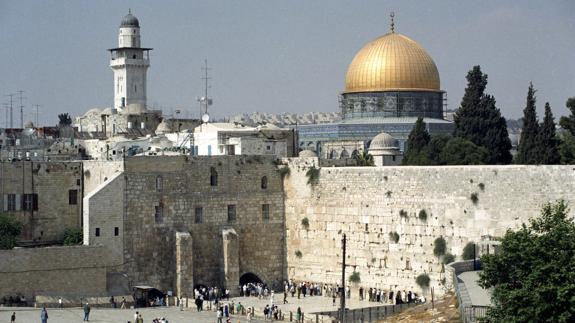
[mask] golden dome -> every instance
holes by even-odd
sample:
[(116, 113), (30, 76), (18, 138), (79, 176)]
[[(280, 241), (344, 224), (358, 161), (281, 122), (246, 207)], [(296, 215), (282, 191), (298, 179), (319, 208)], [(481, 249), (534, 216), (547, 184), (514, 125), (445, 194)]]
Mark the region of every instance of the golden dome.
[(363, 47), (356, 55), (349, 66), (346, 77), (345, 93), (384, 91), (405, 91), (409, 90), (428, 91), (440, 91), (440, 77), (434, 61), (418, 43), (401, 34), (390, 32), (372, 41)]

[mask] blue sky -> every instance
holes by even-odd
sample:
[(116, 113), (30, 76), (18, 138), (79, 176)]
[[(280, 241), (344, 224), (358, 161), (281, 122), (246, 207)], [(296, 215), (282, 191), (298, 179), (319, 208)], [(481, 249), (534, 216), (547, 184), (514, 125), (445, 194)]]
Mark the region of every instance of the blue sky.
[[(458, 108), (465, 85), (465, 75), (472, 66), (479, 64), (489, 76), (488, 92), (494, 95), (504, 115), (513, 119), (521, 116), (528, 85), (532, 80), (537, 90), (538, 112), (542, 116), (544, 102), (550, 101), (556, 116), (568, 113), (564, 105), (568, 97), (575, 95), (575, 1), (314, 1), (293, 0), (197, 1), (56, 1), (0, 0), (0, 94), (4, 103), (8, 100), (4, 95), (23, 89), (26, 120), (35, 119), (31, 104), (41, 104), (40, 124), (55, 124), (59, 112), (70, 112), (74, 117), (93, 107), (111, 106), (113, 98), (113, 81), (106, 49), (116, 46), (119, 23), (130, 7), (140, 21), (143, 46), (153, 47), (148, 78), (148, 103), (168, 114), (176, 108), (197, 117), (196, 97), (202, 94), (201, 69), (204, 59), (208, 59), (213, 79), (210, 91), (215, 101), (210, 114), (219, 117), (254, 111), (277, 113), (283, 112), (338, 111), (338, 93), (343, 90), (346, 70), (356, 52), (366, 43), (389, 31), (389, 12), (396, 13), (396, 30), (420, 43), (436, 61), (441, 77), (441, 86), (448, 94), (449, 108)], [(0, 124), (5, 124), (2, 110)]]

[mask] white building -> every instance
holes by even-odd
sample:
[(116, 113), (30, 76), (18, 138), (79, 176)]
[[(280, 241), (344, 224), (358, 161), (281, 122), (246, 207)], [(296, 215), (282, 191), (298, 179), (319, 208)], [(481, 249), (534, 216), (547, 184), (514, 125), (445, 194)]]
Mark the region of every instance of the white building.
[(193, 155), (272, 155), (280, 157), (289, 157), (294, 156), (294, 132), (290, 129), (279, 128), (270, 124), (256, 127), (250, 127), (244, 126), (238, 123), (205, 123), (195, 128), (192, 136), (179, 136), (180, 142), (175, 145), (179, 146), (183, 145), (191, 151)]

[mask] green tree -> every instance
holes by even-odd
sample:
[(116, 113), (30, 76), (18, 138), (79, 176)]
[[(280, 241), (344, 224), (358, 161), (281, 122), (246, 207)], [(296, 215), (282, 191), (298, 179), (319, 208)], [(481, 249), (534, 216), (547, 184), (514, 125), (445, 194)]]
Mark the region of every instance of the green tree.
[(441, 153), (441, 159), (445, 165), (472, 165), (485, 164), (488, 160), (488, 151), (484, 147), (480, 147), (465, 139), (461, 138), (453, 138), (448, 141)]
[(59, 124), (58, 124), (60, 127), (69, 126), (72, 124), (72, 120), (69, 114), (67, 113), (61, 113), (63, 114), (58, 114)]
[(445, 161), (442, 158), (441, 154), (444, 149), (446, 145), (452, 138), (452, 137), (445, 135), (434, 135), (425, 149), (425, 156), (430, 165), (444, 165)]
[(575, 136), (568, 132), (561, 133), (561, 141), (559, 147), (559, 151), (562, 164), (575, 164)]
[(507, 130), (506, 120), (502, 116), (500, 111), (496, 106), (494, 97), (486, 94), (485, 93), (487, 82), (487, 75), (482, 73), (480, 66), (475, 66), (468, 73), (466, 78), (468, 82), (461, 104), (454, 117), (455, 127), (454, 132), (454, 136), (463, 138), (470, 141), (476, 145), (481, 146), (487, 149), (488, 153), (487, 163), (492, 164), (507, 164), (511, 162), (512, 158), (510, 153), (511, 145)]
[(81, 229), (66, 229), (64, 232), (63, 244), (66, 245), (78, 245), (82, 243), (83, 239), (83, 233)]
[(545, 105), (545, 111), (544, 120), (540, 127), (539, 139), (540, 149), (540, 156), (539, 156), (541, 164), (560, 164), (559, 141), (556, 135), (556, 127), (551, 109), (548, 101)]
[(575, 97), (573, 97), (568, 99), (566, 103), (566, 107), (570, 110), (571, 114), (568, 116), (564, 116), (560, 118), (560, 126), (570, 132), (571, 135), (575, 136)]
[[(423, 118), (419, 117), (416, 122), (412, 130), (409, 135), (406, 143), (407, 149), (403, 159), (403, 163), (407, 165), (424, 165), (429, 163), (425, 158), (425, 154), (423, 151), (427, 146), (430, 141), (430, 136), (426, 128), (426, 124), (423, 120)], [(420, 160), (423, 158), (424, 160)]]
[(358, 166), (374, 166), (374, 163), (373, 156), (370, 154), (365, 150), (358, 154), (356, 154), (352, 157), (356, 160)]
[(20, 234), (22, 230), (22, 224), (13, 217), (13, 216), (5, 214), (0, 214), (0, 249), (11, 249), (15, 247), (17, 239)]
[(480, 274), (479, 284), (485, 288), (493, 287), (492, 300), (493, 306), (487, 311), (486, 322), (531, 322), (535, 320), (539, 322), (575, 322), (575, 276), (572, 271), (575, 266), (575, 224), (573, 218), (569, 216), (566, 204), (561, 201), (554, 204), (545, 205), (539, 217), (531, 220), (516, 231), (508, 230), (501, 241), (500, 251), (494, 255), (486, 255), (482, 257), (483, 270)]
[(527, 96), (526, 105), (523, 111), (524, 114), (523, 119), (523, 126), (516, 156), (516, 163), (521, 164), (540, 164), (540, 155), (539, 128), (536, 111), (536, 103), (535, 90), (532, 83), (530, 83)]
[(447, 250), (447, 246), (446, 241), (443, 237), (439, 237), (435, 239), (434, 244), (434, 249), (433, 251), (435, 256), (438, 257), (439, 257), (445, 254)]
[(476, 255), (475, 250), (475, 244), (472, 242), (468, 242), (464, 247), (462, 254), (462, 259), (465, 260), (470, 260), (474, 259)]

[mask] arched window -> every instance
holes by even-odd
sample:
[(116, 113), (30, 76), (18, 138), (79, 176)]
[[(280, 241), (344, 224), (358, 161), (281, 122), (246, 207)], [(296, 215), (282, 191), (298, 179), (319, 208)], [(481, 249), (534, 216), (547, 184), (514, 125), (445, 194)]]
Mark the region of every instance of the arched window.
[(357, 149), (353, 151), (351, 156), (353, 157), (351, 158), (357, 158), (359, 156), (359, 152)]
[(348, 158), (349, 158), (349, 154), (347, 150), (345, 149), (341, 152), (340, 157), (341, 159)]
[(335, 150), (331, 150), (330, 154), (329, 155), (329, 159), (334, 159), (336, 158), (336, 154)]
[(216, 169), (213, 167), (211, 167), (210, 170), (210, 185), (213, 186), (217, 186), (218, 176)]
[(261, 179), (261, 189), (267, 189), (268, 183), (268, 181), (267, 176), (263, 176)]

